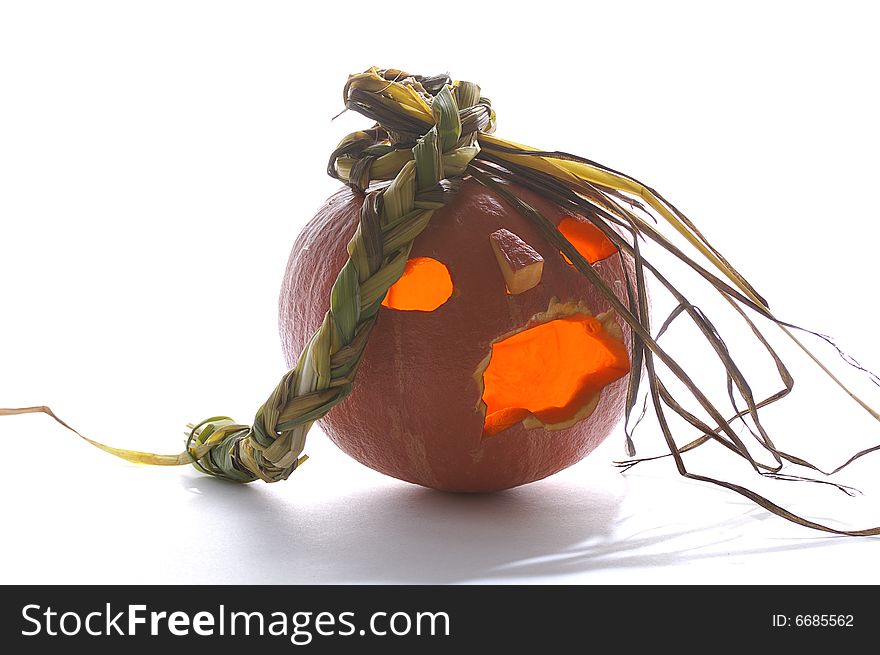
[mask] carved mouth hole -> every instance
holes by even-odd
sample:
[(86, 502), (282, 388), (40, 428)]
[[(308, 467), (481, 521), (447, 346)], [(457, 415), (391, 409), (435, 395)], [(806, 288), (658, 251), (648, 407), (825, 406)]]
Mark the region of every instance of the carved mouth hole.
[(609, 333), (610, 324), (586, 313), (576, 313), (523, 329), (493, 343), (487, 364), (484, 359), (482, 374), (483, 391), (481, 400), (485, 407), (483, 437), (493, 436), (520, 422), (527, 428), (542, 426), (546, 429), (563, 429), (590, 415), (597, 405), (601, 390), (610, 383), (626, 374), (630, 368), (628, 355), (619, 335)]

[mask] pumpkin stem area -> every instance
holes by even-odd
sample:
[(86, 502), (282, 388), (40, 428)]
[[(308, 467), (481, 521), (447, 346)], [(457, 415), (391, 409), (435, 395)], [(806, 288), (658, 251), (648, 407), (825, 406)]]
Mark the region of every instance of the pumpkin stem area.
[(542, 426), (546, 429), (564, 429), (589, 416), (596, 409), (601, 389), (627, 374), (630, 367), (628, 354), (619, 334), (619, 328), (609, 314), (596, 317), (583, 313), (575, 313), (525, 328), (493, 343), (487, 362), (481, 363), (483, 391), (481, 399), (486, 408), (483, 432), (484, 437), (493, 436), (520, 422), (527, 428)]
[(440, 307), (452, 296), (454, 288), (448, 268), (438, 260), (428, 257), (415, 257), (407, 261), (403, 275), (391, 286), (382, 302), (382, 306), (397, 310), (430, 312)]

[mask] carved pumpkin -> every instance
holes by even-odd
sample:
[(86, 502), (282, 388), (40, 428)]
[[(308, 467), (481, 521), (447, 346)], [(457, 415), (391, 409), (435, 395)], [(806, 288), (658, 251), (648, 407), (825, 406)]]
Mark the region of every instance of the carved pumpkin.
[[(377, 471), (424, 486), (453, 491), (489, 491), (513, 487), (546, 477), (581, 460), (605, 439), (624, 413), (629, 341), (601, 294), (523, 217), (495, 193), (468, 178), (453, 201), (436, 212), (426, 230), (415, 240), (404, 276), (389, 290), (367, 345), (353, 393), (320, 421), (321, 427), (345, 453)], [(362, 196), (346, 189), (330, 198), (296, 240), (289, 259), (280, 300), (280, 328), (287, 361), (291, 366), (323, 319), (335, 276), (347, 259), (346, 245), (357, 227)], [(593, 225), (524, 189), (514, 188), (513, 192), (555, 222), (625, 303), (624, 260)]]
[[(0, 409), (1, 416), (44, 412), (97, 448), (129, 461), (163, 466), (191, 464), (204, 473), (239, 482), (284, 480), (308, 458), (303, 453), (307, 433), (315, 419), (345, 452), (368, 466), (397, 478), (444, 490), (489, 492), (538, 480), (571, 465), (594, 449), (638, 399), (638, 376), (624, 392), (624, 377), (644, 373), (653, 410), (679, 474), (736, 492), (781, 518), (821, 531), (854, 536), (880, 535), (880, 527), (847, 531), (803, 518), (745, 487), (688, 470), (682, 454), (716, 441), (748, 461), (756, 473), (787, 480), (813, 480), (781, 471), (788, 464), (822, 472), (803, 458), (777, 449), (759, 419), (757, 411), (788, 396), (794, 382), (789, 370), (749, 315), (751, 311), (774, 323), (859, 405), (877, 419), (880, 415), (838, 378), (795, 336), (796, 326), (776, 318), (762, 297), (679, 209), (634, 178), (577, 155), (536, 149), (492, 136), (496, 115), (476, 84), (440, 76), (413, 76), (400, 70), (373, 68), (349, 77), (344, 88), (345, 106), (376, 121), (373, 127), (346, 135), (331, 155), (327, 173), (355, 190), (335, 194), (301, 233), (290, 256), (280, 302), (281, 333), (289, 368), (249, 425), (218, 415), (190, 425), (185, 450), (173, 456), (116, 448), (85, 437), (43, 405)], [(664, 272), (645, 259), (637, 241), (653, 242), (695, 272), (732, 306), (771, 361), (785, 388), (760, 401), (711, 321)], [(648, 271), (677, 302), (660, 332), (680, 315), (692, 320), (726, 372), (732, 418), (696, 384), (683, 365), (651, 333), (644, 272)], [(662, 364), (717, 427), (712, 427), (670, 393), (658, 374), (655, 361)], [(777, 464), (759, 463), (736, 432), (741, 421)], [(702, 435), (678, 447), (666, 415), (677, 415)], [(694, 259), (657, 229), (666, 224), (687, 241)], [(879, 448), (871, 447), (854, 454), (835, 473)], [(846, 363), (878, 379), (838, 348)], [(553, 199), (595, 220), (563, 212)], [(623, 333), (609, 307), (618, 312), (628, 328)], [(627, 434), (627, 456), (636, 456), (631, 434)]]

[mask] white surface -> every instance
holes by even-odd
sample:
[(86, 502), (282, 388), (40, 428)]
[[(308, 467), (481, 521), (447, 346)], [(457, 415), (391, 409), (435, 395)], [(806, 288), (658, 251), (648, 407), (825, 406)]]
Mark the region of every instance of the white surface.
[[(498, 112), (500, 134), (531, 145), (575, 151), (642, 178), (688, 213), (772, 302), (780, 315), (831, 334), (866, 363), (880, 369), (875, 286), (880, 135), (876, 78), (878, 14), (868, 3), (739, 3), (730, 11), (675, 3), (540, 3), (541, 10), (471, 2), (434, 14), (434, 5), (256, 3), (5, 3), (0, 10), (0, 277), (4, 284), (0, 329), (0, 406), (47, 404), (87, 435), (124, 447), (177, 453), (184, 422), (223, 412), (247, 421), (284, 371), (276, 329), (276, 292), (295, 233), (336, 185), (322, 171), (337, 139), (368, 122), (349, 114), (332, 123), (346, 75), (375, 64), (478, 81)], [(5, 464), (0, 482), (0, 582), (603, 582), (880, 582), (876, 567), (877, 540), (831, 538), (782, 522), (730, 493), (681, 480), (668, 460), (618, 475), (609, 463), (622, 455), (619, 433), (583, 463), (540, 483), (492, 496), (447, 496), (382, 477), (348, 459), (315, 430), (307, 448), (311, 461), (284, 484), (233, 486), (188, 470), (129, 466), (91, 448), (42, 416), (0, 418)], [(772, 413), (778, 443), (829, 466), (880, 440), (880, 428), (799, 360), (797, 396)], [(773, 499), (820, 519), (845, 518), (852, 528), (880, 524), (877, 455), (838, 478), (867, 492), (854, 500), (817, 485), (759, 484)], [(687, 461), (759, 486), (739, 465), (696, 454)], [(640, 454), (663, 452), (653, 422), (639, 433)], [(400, 36), (416, 25), (420, 39)], [(877, 406), (880, 394), (861, 383)]]

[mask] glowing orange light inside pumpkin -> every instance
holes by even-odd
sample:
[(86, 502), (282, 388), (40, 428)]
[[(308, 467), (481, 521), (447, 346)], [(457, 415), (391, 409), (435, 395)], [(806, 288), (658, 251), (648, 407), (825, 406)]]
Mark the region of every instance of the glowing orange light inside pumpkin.
[(444, 304), (451, 296), (453, 292), (453, 284), (448, 268), (440, 262), (432, 258), (426, 257), (416, 257), (408, 260), (403, 274), (397, 282), (390, 287), (381, 305), (392, 309), (414, 311), (433, 311)]
[[(584, 220), (567, 217), (562, 219), (558, 225), (558, 229), (584, 258), (592, 264), (615, 254), (617, 250), (613, 243), (594, 225)], [(572, 264), (568, 257), (562, 254), (567, 263)]]
[(546, 425), (561, 423), (571, 419), (607, 385), (626, 374), (629, 368), (629, 358), (623, 343), (611, 337), (597, 319), (585, 314), (574, 314), (526, 329), (493, 344), (490, 362), (483, 374), (484, 390), (482, 399), (486, 406), (484, 436), (494, 435), (533, 415)]

